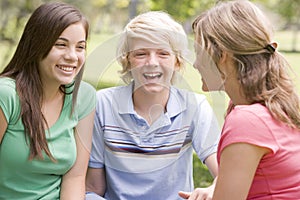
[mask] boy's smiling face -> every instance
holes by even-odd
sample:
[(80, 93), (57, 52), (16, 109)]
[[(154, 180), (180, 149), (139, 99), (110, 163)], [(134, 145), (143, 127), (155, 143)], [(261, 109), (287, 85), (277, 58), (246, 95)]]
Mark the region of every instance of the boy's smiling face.
[(136, 40), (131, 47), (132, 50), (129, 54), (128, 59), (130, 64), (130, 68), (132, 76), (135, 82), (135, 89), (142, 88), (148, 92), (153, 92), (158, 93), (163, 90), (168, 89), (171, 84), (171, 80), (173, 76), (174, 71), (178, 69), (177, 59), (174, 53), (170, 47), (162, 46), (145, 41), (141, 40)]

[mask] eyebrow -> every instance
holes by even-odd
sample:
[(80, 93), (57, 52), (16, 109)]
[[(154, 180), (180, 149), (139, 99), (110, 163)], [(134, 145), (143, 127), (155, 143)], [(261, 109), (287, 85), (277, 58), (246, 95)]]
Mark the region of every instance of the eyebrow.
[[(62, 40), (68, 42), (69, 40), (65, 38), (61, 37), (60, 37), (56, 40)], [(77, 43), (86, 43), (86, 40), (82, 40)]]
[(138, 49), (132, 50), (132, 52), (135, 51), (141, 50), (142, 51), (146, 51), (150, 49), (154, 49), (160, 51), (172, 51), (172, 49), (162, 48), (142, 48)]

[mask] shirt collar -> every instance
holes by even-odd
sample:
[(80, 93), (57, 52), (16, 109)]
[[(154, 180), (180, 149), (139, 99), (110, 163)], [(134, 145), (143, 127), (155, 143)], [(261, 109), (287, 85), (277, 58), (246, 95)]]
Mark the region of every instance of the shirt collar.
[[(170, 118), (171, 118), (186, 110), (187, 106), (187, 101), (186, 103), (187, 98), (186, 93), (172, 86), (171, 85), (169, 99), (167, 103), (167, 113)], [(133, 82), (130, 83), (130, 84), (126, 86), (117, 93), (115, 93), (115, 98), (119, 100), (117, 102), (118, 106), (119, 114), (137, 114), (134, 110), (132, 97), (133, 91)]]
[(170, 118), (175, 116), (179, 114), (185, 110), (186, 110), (187, 106), (187, 99), (185, 96), (186, 94), (180, 90), (172, 86), (170, 89), (170, 94), (169, 99), (167, 105), (167, 112)]
[(126, 86), (121, 86), (125, 88), (117, 91), (119, 92), (115, 93), (115, 99), (119, 100), (117, 102), (118, 106), (119, 114), (134, 114), (136, 113), (134, 110), (132, 97), (133, 91), (133, 82), (130, 83), (130, 84)]

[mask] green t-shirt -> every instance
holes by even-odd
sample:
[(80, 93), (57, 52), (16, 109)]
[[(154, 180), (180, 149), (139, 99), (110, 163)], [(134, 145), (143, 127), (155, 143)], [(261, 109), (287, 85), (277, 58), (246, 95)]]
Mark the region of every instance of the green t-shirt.
[(73, 128), (77, 125), (78, 121), (88, 115), (95, 107), (96, 100), (95, 93), (95, 89), (90, 85), (82, 81), (78, 93), (77, 102), (74, 113), (70, 118), (72, 106), (72, 95), (66, 95), (62, 111), (59, 118), (46, 134), (49, 148), (57, 162), (53, 162), (45, 155), (43, 160), (40, 159), (28, 160), (29, 154), (29, 145), (25, 142), (24, 127), (21, 118), (19, 117), (20, 109), (20, 104), (18, 95), (16, 92), (15, 80), (8, 78), (0, 78), (0, 106), (3, 111), (8, 123), (8, 126), (0, 145), (0, 200), (5, 199), (5, 200), (20, 199), (25, 200), (46, 199), (48, 200), (59, 199), (61, 179), (64, 174), (71, 168), (75, 161), (76, 157), (76, 147)]

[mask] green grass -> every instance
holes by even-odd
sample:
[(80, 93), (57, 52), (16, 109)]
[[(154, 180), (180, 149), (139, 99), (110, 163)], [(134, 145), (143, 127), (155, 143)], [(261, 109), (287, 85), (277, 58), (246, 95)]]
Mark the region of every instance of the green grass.
[(206, 166), (202, 164), (202, 163), (199, 159), (195, 153), (194, 152), (193, 159), (193, 172), (194, 184), (195, 188), (198, 187), (206, 187), (210, 185), (212, 183), (213, 179), (209, 171)]

